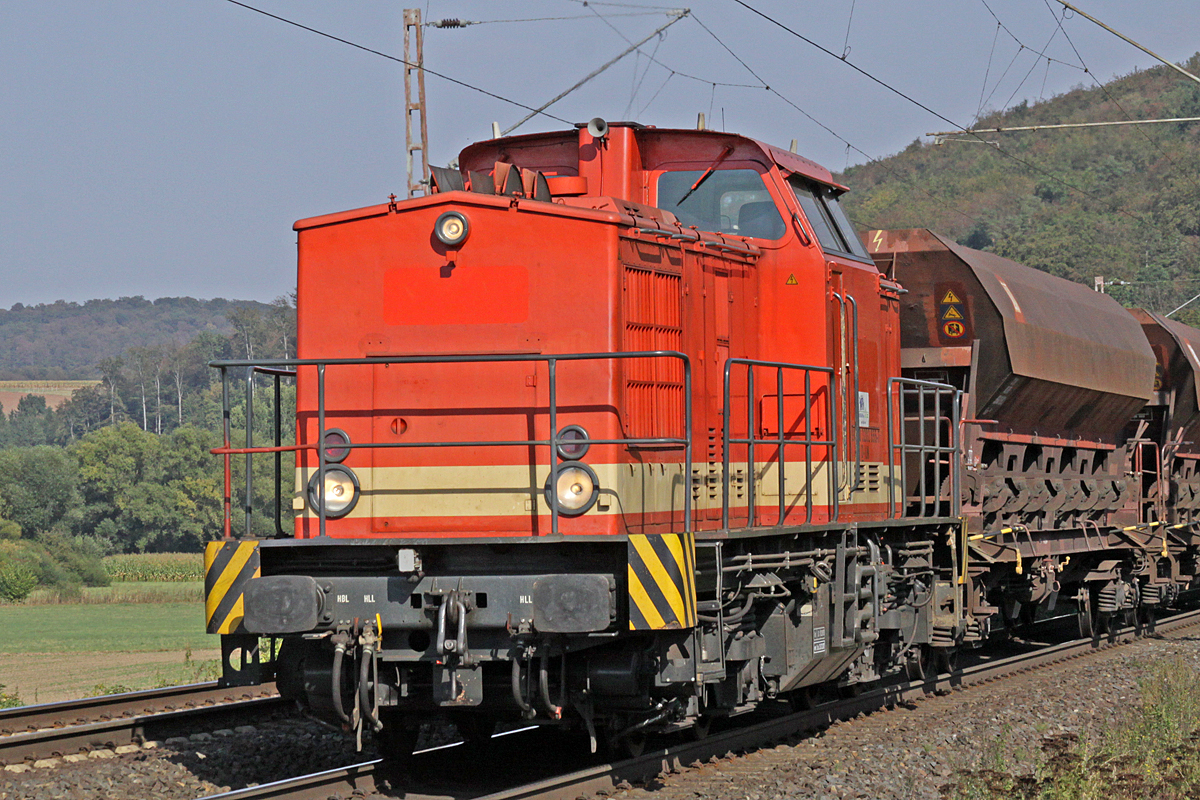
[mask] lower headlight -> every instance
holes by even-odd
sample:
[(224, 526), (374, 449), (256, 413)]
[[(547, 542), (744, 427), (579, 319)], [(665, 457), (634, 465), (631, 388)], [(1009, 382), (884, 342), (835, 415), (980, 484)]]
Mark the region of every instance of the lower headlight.
[(583, 462), (564, 462), (558, 466), (557, 481), (553, 486), (548, 476), (545, 491), (547, 502), (551, 504), (557, 499), (559, 513), (570, 516), (575, 516), (585, 513), (594, 505), (599, 496), (598, 478), (593, 470)]
[[(360, 489), (357, 477), (349, 468), (339, 465), (330, 465), (326, 467), (323, 483), (324, 487), (324, 505), (326, 517), (333, 518), (344, 516), (352, 510), (358, 500)], [(310, 507), (319, 512), (321, 500), (321, 489), (320, 476), (315, 474), (310, 480), (308, 486), (308, 496)]]

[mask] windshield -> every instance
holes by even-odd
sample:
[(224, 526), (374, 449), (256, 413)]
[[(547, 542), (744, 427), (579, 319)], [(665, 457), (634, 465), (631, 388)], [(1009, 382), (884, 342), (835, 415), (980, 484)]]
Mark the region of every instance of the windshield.
[(690, 170), (667, 172), (659, 176), (657, 189), (658, 207), (674, 213), (682, 224), (704, 230), (773, 240), (782, 238), (786, 230), (783, 220), (768, 192), (760, 174), (753, 169), (717, 169), (705, 176), (705, 170)]

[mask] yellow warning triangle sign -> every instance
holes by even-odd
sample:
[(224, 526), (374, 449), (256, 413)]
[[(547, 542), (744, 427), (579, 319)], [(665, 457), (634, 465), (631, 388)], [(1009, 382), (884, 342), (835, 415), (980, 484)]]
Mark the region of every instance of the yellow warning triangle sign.
[(790, 274), (786, 282), (786, 285), (798, 285), (798, 282), (794, 274)]
[(962, 314), (957, 310), (956, 306), (950, 305), (952, 306), (947, 306), (942, 316), (942, 320), (959, 320), (963, 319)]
[(948, 290), (945, 296), (941, 301), (942, 304), (956, 304), (962, 302), (955, 294), (952, 290)]

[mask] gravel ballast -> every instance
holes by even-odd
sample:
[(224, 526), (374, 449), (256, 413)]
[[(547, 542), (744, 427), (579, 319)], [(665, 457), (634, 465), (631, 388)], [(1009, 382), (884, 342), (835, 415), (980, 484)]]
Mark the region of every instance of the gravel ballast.
[(1200, 640), (1151, 638), (990, 684), (928, 698), (915, 704), (842, 722), (801, 741), (697, 766), (661, 778), (646, 787), (631, 787), (614, 795), (621, 800), (718, 800), (765, 800), (772, 798), (903, 800), (936, 800), (954, 795), (954, 786), (963, 771), (994, 763), (1016, 771), (1029, 770), (1043, 747), (1053, 749), (1082, 736), (1097, 739), (1140, 699), (1138, 683), (1160, 659), (1182, 657), (1194, 669), (1200, 670)]
[[(1010, 765), (1030, 764), (1045, 742), (1100, 734), (1139, 698), (1138, 682), (1157, 661), (1178, 656), (1200, 670), (1200, 641), (1181, 638), (1144, 640), (1004, 680), (844, 722), (801, 741), (692, 767), (642, 787), (631, 787), (615, 793), (621, 800), (695, 800), (699, 798), (762, 800), (773, 798), (904, 800), (945, 798), (962, 771), (1000, 758)], [(123, 798), (188, 799), (368, 760), (375, 752), (356, 753), (351, 738), (312, 721), (291, 718), (159, 742), (151, 749), (69, 760), (16, 772), (0, 770), (0, 800)]]

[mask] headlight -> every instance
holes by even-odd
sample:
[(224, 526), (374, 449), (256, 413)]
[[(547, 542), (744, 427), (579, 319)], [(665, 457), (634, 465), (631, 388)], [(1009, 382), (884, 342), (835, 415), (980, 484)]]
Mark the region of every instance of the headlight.
[(455, 211), (448, 211), (441, 214), (436, 220), (434, 233), (438, 240), (448, 246), (459, 246), (464, 242), (469, 233), (469, 224), (467, 218), (462, 213)]
[[(354, 508), (359, 496), (359, 482), (353, 471), (343, 466), (334, 464), (326, 467), (324, 479), (324, 504), (326, 517), (337, 518), (347, 514)], [(319, 513), (321, 501), (319, 475), (315, 474), (308, 483), (308, 494), (310, 507)]]
[(599, 489), (597, 476), (591, 468), (580, 462), (564, 462), (558, 466), (557, 483), (552, 485), (549, 476), (545, 488), (547, 502), (553, 506), (554, 499), (557, 498), (559, 513), (569, 516), (581, 515), (590, 509), (598, 499)]
[(564, 460), (579, 460), (588, 452), (589, 447), (587, 430), (578, 425), (568, 425), (559, 431), (557, 438), (558, 442), (558, 452)]
[(340, 429), (335, 428), (326, 430), (324, 439), (326, 448), (325, 453), (325, 457), (328, 462), (341, 462), (346, 458), (350, 451), (350, 439), (348, 435)]

